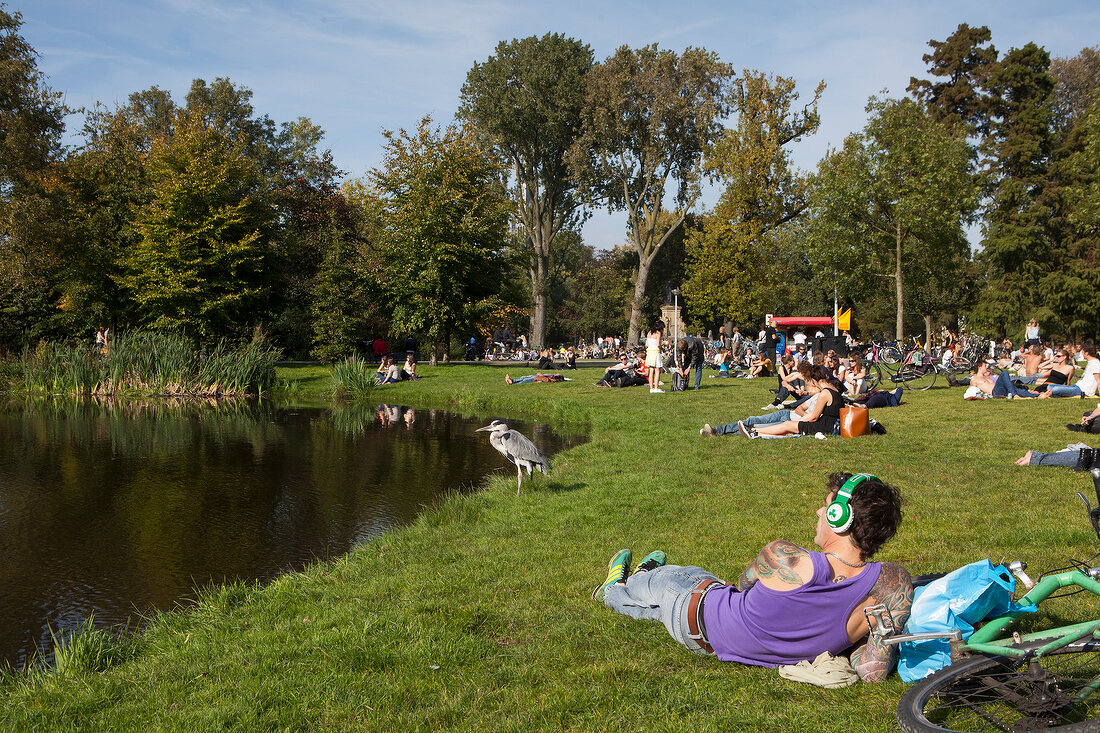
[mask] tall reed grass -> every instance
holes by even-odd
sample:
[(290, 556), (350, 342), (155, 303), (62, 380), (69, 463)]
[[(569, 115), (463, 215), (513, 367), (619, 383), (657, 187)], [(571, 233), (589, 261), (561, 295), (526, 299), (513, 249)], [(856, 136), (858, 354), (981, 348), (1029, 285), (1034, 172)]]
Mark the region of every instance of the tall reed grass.
[(116, 394), (134, 392), (146, 395), (221, 396), (260, 394), (271, 389), (275, 381), (275, 365), (280, 352), (260, 337), (236, 348), (222, 339), (206, 352), (198, 351), (189, 340), (178, 334), (143, 330), (135, 330), (117, 335), (106, 353), (102, 354), (92, 345), (55, 342), (40, 342), (35, 349), (24, 351), (21, 361), (23, 389), (30, 393), (63, 394)]
[(332, 368), (331, 376), (337, 395), (359, 400), (365, 400), (371, 398), (377, 385), (376, 374), (376, 367), (372, 364), (363, 360), (356, 356), (352, 356), (345, 360), (336, 362)]

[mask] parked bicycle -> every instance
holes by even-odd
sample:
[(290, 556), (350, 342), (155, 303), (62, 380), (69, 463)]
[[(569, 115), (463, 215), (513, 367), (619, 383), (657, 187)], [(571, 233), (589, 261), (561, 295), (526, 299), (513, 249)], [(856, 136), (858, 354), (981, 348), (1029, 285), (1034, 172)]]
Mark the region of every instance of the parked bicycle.
[[(896, 715), (902, 729), (911, 733), (931, 731), (1025, 731), (1050, 730), (1079, 732), (1100, 730), (1100, 618), (1023, 634), (1004, 632), (1020, 613), (1012, 613), (990, 620), (964, 642), (960, 632), (905, 634), (895, 632), (887, 611), (883, 606), (868, 609), (869, 618), (876, 618), (876, 632), (889, 644), (947, 638), (951, 651), (951, 665), (914, 684), (902, 697)], [(1047, 572), (1032, 584), (1021, 561), (1007, 566), (1029, 590), (1017, 604), (1042, 604), (1048, 600), (1084, 591), (1100, 597), (1100, 567), (1090, 567), (1096, 556), (1085, 562), (1071, 561), (1071, 566)], [(1092, 471), (1098, 506), (1093, 509), (1081, 493), (1094, 531), (1100, 540), (1100, 468)]]

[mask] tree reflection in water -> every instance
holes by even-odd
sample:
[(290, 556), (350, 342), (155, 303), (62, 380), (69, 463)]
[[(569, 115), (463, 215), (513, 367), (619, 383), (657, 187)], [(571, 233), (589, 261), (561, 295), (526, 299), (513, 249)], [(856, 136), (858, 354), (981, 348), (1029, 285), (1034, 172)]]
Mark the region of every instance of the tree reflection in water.
[[(504, 469), (496, 453), (473, 432), (485, 421), (462, 418), (442, 410), (394, 406), (278, 407), (259, 401), (196, 401), (119, 402), (87, 400), (30, 402), (0, 406), (0, 556), (0, 660), (19, 667), (50, 642), (49, 627), (62, 632), (74, 629), (93, 613), (97, 627), (112, 627), (153, 609), (172, 609), (198, 585), (235, 580), (265, 580), (318, 559), (341, 554), (356, 544), (409, 521), (446, 492), (476, 487), (487, 473)], [(545, 425), (515, 423), (550, 454), (581, 441), (578, 436), (561, 436)]]

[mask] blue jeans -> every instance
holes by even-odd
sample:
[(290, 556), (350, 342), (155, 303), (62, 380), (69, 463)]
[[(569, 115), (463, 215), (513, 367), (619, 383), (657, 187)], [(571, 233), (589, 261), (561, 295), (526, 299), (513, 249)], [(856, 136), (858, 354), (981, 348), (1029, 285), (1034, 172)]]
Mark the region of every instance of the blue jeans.
[[(783, 409), (775, 411), (764, 415), (749, 417), (742, 421), (747, 427), (780, 423), (792, 419), (792, 414), (790, 410)], [(740, 433), (736, 423), (717, 426), (713, 427), (718, 435), (735, 434)]]
[(1027, 390), (1017, 388), (1012, 382), (1009, 372), (1001, 372), (997, 377), (991, 394), (995, 397), (1000, 397), (1009, 395), (1013, 395), (1019, 397), (1032, 397), (1035, 395)]
[(1048, 385), (1048, 391), (1052, 397), (1083, 397), (1084, 395), (1083, 391), (1076, 385), (1071, 386), (1063, 385)]
[(512, 379), (512, 385), (533, 383), (535, 375), (527, 375)]
[(1059, 466), (1072, 468), (1076, 466), (1080, 453), (1080, 449), (1063, 449), (1063, 450), (1051, 453), (1044, 453), (1036, 451), (1031, 451), (1028, 466)]
[(662, 622), (672, 638), (694, 653), (703, 655), (708, 654), (689, 635), (687, 613), (691, 590), (705, 579), (719, 580), (715, 575), (695, 566), (666, 565), (647, 572), (636, 573), (630, 576), (626, 584), (610, 585), (605, 592), (605, 605), (617, 612), (636, 619)]

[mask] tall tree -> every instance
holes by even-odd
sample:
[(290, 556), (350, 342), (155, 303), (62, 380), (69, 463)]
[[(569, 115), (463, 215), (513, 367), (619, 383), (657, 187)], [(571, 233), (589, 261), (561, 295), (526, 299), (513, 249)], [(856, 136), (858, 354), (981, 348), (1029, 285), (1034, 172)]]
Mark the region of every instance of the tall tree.
[(510, 192), (518, 220), (527, 235), (532, 297), (530, 328), (531, 345), (541, 346), (545, 340), (550, 286), (549, 264), (556, 237), (562, 232), (579, 226), (583, 218), (581, 204), (564, 158), (577, 133), (584, 97), (585, 77), (594, 62), (591, 47), (559, 34), (547, 34), (541, 38), (531, 37), (498, 43), (495, 55), (470, 69), (462, 91), (461, 115), (484, 133), (511, 168)]
[(492, 299), (502, 278), (502, 253), (510, 207), (501, 186), (498, 161), (481, 149), (472, 131), (451, 126), (442, 131), (432, 128), (431, 119), (425, 116), (414, 133), (386, 131), (382, 166), (371, 171), (368, 177), (378, 204), (370, 206), (379, 213), (377, 227), (381, 258), (380, 287), (392, 310), (394, 329), (423, 334), (431, 344), (433, 365), (440, 354), (448, 361), (451, 335), (479, 320), (479, 316), (494, 305)]
[(1070, 58), (1056, 58), (1051, 61), (1050, 72), (1055, 81), (1054, 113), (1056, 127), (1063, 132), (1068, 132), (1073, 126), (1077, 119), (1087, 111), (1100, 93), (1100, 45), (1083, 49), (1078, 55)]
[(988, 95), (985, 90), (989, 74), (997, 62), (997, 50), (990, 44), (991, 34), (987, 26), (973, 28), (963, 22), (945, 41), (930, 40), (928, 44), (934, 51), (921, 57), (925, 64), (929, 64), (929, 74), (942, 81), (923, 80), (911, 77), (908, 90), (917, 99), (926, 105), (932, 117), (965, 136), (985, 134), (989, 122)]
[[(721, 135), (721, 122), (728, 112), (726, 88), (733, 76), (732, 68), (713, 53), (689, 47), (680, 55), (651, 45), (635, 50), (623, 46), (588, 74), (581, 132), (569, 152), (570, 168), (588, 200), (606, 206), (609, 212), (625, 210), (630, 241), (638, 256), (628, 331), (628, 343), (638, 343), (649, 270), (663, 243), (679, 228), (700, 197), (701, 159), (704, 152)], [(671, 217), (661, 215), (667, 210)]]
[(184, 110), (176, 114), (173, 136), (155, 140), (149, 162), (151, 197), (137, 213), (135, 223), (141, 239), (124, 262), (127, 271), (118, 279), (132, 294), (143, 318), (155, 328), (181, 328), (196, 338), (243, 334), (260, 320), (257, 308), (268, 290), (269, 237), (276, 217), (268, 196), (265, 178), (243, 149), (240, 139), (228, 138), (208, 124), (202, 111)]
[(791, 110), (798, 99), (794, 79), (770, 76), (747, 69), (733, 86), (730, 101), (736, 115), (736, 125), (726, 129), (706, 159), (706, 171), (725, 185), (715, 209), (705, 217), (702, 231), (693, 231), (687, 248), (689, 278), (683, 290), (696, 315), (744, 322), (759, 315), (764, 296), (776, 286), (770, 277), (774, 234), (806, 211), (809, 193), (810, 177), (792, 169), (789, 146), (817, 130), (819, 123), (817, 105), (825, 83), (819, 84), (811, 101), (799, 111)]
[(967, 244), (962, 225), (977, 205), (977, 191), (969, 171), (970, 152), (965, 141), (953, 135), (912, 100), (872, 100), (868, 106), (870, 118), (862, 133), (847, 137), (843, 149), (827, 156), (821, 163), (812, 202), (811, 243), (818, 268), (831, 271), (849, 294), (864, 293), (885, 277), (893, 281), (896, 307), (895, 331), (898, 338), (904, 337), (906, 283), (912, 279), (923, 280), (954, 276), (946, 266), (965, 256)]
[(62, 262), (52, 247), (55, 240), (56, 189), (47, 169), (60, 155), (65, 109), (59, 93), (52, 91), (37, 66), (37, 53), (20, 34), (22, 16), (0, 4), (0, 305), (4, 318), (0, 318), (0, 345), (14, 345), (33, 321), (58, 307), (50, 276)]
[(986, 266), (987, 287), (974, 313), (976, 322), (987, 329), (1004, 333), (1006, 328), (1023, 323), (1040, 308), (1041, 297), (1036, 285), (1056, 263), (1051, 249), (1050, 230), (1053, 203), (1049, 197), (1049, 172), (1054, 140), (1052, 128), (1054, 81), (1048, 72), (1050, 55), (1032, 42), (1021, 48), (1010, 50), (991, 72), (989, 80), (992, 119), (989, 134), (983, 142), (986, 164), (985, 178), (991, 183), (992, 196), (986, 208), (986, 224), (981, 257)]

